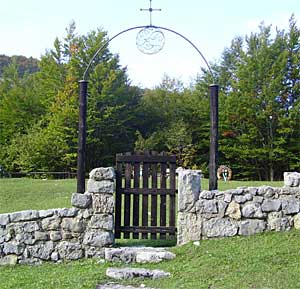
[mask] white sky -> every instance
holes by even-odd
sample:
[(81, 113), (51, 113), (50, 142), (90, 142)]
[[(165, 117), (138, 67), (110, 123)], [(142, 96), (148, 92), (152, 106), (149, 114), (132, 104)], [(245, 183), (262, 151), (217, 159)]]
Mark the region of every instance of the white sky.
[[(78, 33), (83, 34), (100, 27), (108, 32), (109, 38), (129, 27), (149, 24), (149, 17), (148, 12), (140, 12), (140, 8), (149, 8), (149, 0), (87, 0), (83, 1), (75, 0), (0, 0), (0, 54), (32, 56), (38, 58), (48, 49), (52, 48), (55, 37), (63, 38), (65, 34), (65, 29), (73, 19), (76, 23)], [(235, 36), (248, 34), (256, 31), (261, 21), (282, 29), (287, 28), (290, 15), (294, 13), (300, 27), (300, 0), (253, 0), (249, 1), (233, 0), (212, 0), (208, 1), (194, 0), (152, 0), (153, 8), (161, 8), (162, 12), (153, 12), (153, 25), (165, 27), (176, 31), (188, 38), (199, 48), (208, 61), (218, 60), (224, 48), (229, 46), (231, 41)], [(133, 83), (146, 87), (151, 87), (159, 84), (164, 74), (174, 77), (179, 78), (187, 84), (191, 81), (205, 64), (191, 45), (172, 33), (165, 32), (166, 43), (164, 48), (159, 54), (151, 56), (142, 54), (136, 47), (135, 40), (138, 29), (124, 34), (111, 42), (110, 46), (111, 52), (120, 54), (121, 64), (128, 67), (128, 74)]]

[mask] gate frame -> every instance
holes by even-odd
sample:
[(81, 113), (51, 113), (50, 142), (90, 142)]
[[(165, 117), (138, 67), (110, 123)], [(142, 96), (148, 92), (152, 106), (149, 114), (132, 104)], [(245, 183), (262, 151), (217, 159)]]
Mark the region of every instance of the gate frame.
[[(77, 193), (85, 193), (85, 175), (86, 153), (86, 125), (87, 103), (88, 84), (87, 75), (97, 55), (106, 48), (111, 41), (124, 33), (137, 29), (150, 28), (155, 28), (165, 30), (175, 34), (179, 36), (189, 43), (198, 53), (204, 61), (213, 79), (214, 77), (210, 66), (201, 51), (188, 38), (177, 32), (171, 29), (163, 27), (151, 25), (136, 26), (126, 29), (118, 33), (108, 40), (99, 48), (91, 59), (83, 75), (83, 79), (79, 81), (80, 88), (79, 103), (79, 123), (78, 144), (77, 167)], [(209, 86), (210, 104), (210, 146), (209, 169), (209, 190), (216, 190), (218, 186), (217, 181), (218, 153), (218, 95), (219, 87), (216, 83)]]

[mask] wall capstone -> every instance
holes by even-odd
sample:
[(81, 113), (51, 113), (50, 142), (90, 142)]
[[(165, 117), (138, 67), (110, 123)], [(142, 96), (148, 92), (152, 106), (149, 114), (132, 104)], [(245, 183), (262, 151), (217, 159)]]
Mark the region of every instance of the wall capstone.
[(111, 246), (114, 242), (114, 219), (113, 215), (114, 209), (114, 200), (113, 196), (114, 190), (115, 175), (114, 168), (97, 168), (91, 171), (88, 183), (87, 191), (83, 194), (73, 194), (71, 200), (72, 208), (53, 209), (45, 210), (29, 210), (4, 214), (0, 214), (0, 265), (29, 264), (38, 264), (44, 261), (58, 262), (64, 260), (74, 260), (86, 257), (97, 257), (104, 256), (104, 248)]

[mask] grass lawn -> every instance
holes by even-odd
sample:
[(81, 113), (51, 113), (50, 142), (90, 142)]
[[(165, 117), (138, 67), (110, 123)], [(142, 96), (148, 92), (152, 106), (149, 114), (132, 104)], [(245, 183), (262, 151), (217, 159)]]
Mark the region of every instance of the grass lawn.
[[(250, 288), (263, 289), (271, 288), (282, 289), (295, 289), (300, 288), (300, 231), (292, 231), (282, 233), (269, 233), (248, 237), (237, 237), (222, 239), (202, 241), (199, 247), (192, 244), (170, 248), (178, 256), (173, 260), (154, 265), (133, 265), (139, 267), (162, 269), (171, 273), (171, 278), (156, 280), (131, 281), (124, 284), (138, 285), (142, 283), (155, 288), (168, 289), (197, 289), (204, 288), (227, 289), (231, 288), (242, 289)], [(84, 260), (58, 264), (46, 263), (40, 266), (21, 265), (0, 267), (0, 289), (44, 289), (81, 289), (85, 288), (94, 289), (97, 284), (107, 282), (105, 275), (106, 268), (110, 266), (121, 266), (118, 264), (100, 263), (96, 260)]]
[[(155, 265), (149, 264), (132, 266), (160, 269), (170, 272), (172, 277), (166, 279), (156, 280), (131, 281), (124, 284), (140, 285), (142, 283), (150, 287), (165, 289), (198, 289), (203, 288), (228, 289), (236, 288), (240, 289), (247, 288), (265, 289), (270, 288), (295, 289), (300, 288), (300, 231), (293, 230), (285, 233), (268, 233), (247, 237), (236, 237), (224, 239), (208, 240), (202, 240), (200, 246), (196, 246), (192, 243), (174, 248), (174, 241), (158, 241), (118, 240), (118, 245), (154, 245), (173, 246), (169, 248), (178, 256), (174, 260)], [(120, 266), (120, 264), (101, 263), (97, 260), (90, 259), (57, 264), (45, 263), (40, 266), (21, 265), (0, 267), (0, 289), (80, 289), (87, 288), (94, 289), (96, 284), (108, 282), (105, 276), (105, 269), (110, 266)], [(26, 179), (0, 179), (0, 213), (29, 209), (43, 209), (61, 207), (70, 207), (70, 196), (76, 189), (76, 180), (40, 180)], [(242, 182), (232, 181), (227, 183), (220, 182), (219, 186), (220, 190), (224, 190), (241, 186), (258, 186), (263, 185), (282, 186), (282, 182), (271, 183), (253, 182)], [(203, 180), (202, 188), (207, 189), (209, 180)]]

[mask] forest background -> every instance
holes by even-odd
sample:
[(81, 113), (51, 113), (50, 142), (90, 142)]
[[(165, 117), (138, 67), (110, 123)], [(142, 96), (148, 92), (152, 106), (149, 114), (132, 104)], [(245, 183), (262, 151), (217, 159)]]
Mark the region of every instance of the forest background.
[[(271, 33), (271, 26), (260, 25), (259, 32), (244, 36), (235, 37), (229, 47), (225, 48), (218, 61), (210, 63), (215, 81), (220, 87), (219, 100), (219, 164), (230, 166), (236, 179), (259, 180), (281, 180), (284, 171), (300, 171), (300, 30), (294, 17), (290, 17), (288, 30), (277, 29), (275, 33)], [(97, 58), (89, 76), (87, 156), (87, 171), (99, 166), (114, 166), (116, 153), (148, 149), (177, 153), (179, 166), (201, 169), (206, 177), (208, 172), (209, 140), (209, 102), (208, 87), (213, 81), (212, 75), (204, 68), (200, 71), (188, 88), (181, 81), (165, 76), (159, 85), (152, 89), (145, 89), (132, 85), (126, 67), (121, 67), (118, 55), (113, 55), (107, 47)], [(107, 32), (99, 29), (80, 36), (76, 32), (76, 26), (74, 22), (66, 29), (66, 36), (62, 39), (55, 39), (53, 46), (39, 60), (19, 56), (9, 57), (0, 55), (0, 163), (2, 170), (13, 172), (54, 171), (76, 172), (78, 124), (78, 82), (81, 78), (88, 62), (97, 50), (107, 39)]]

